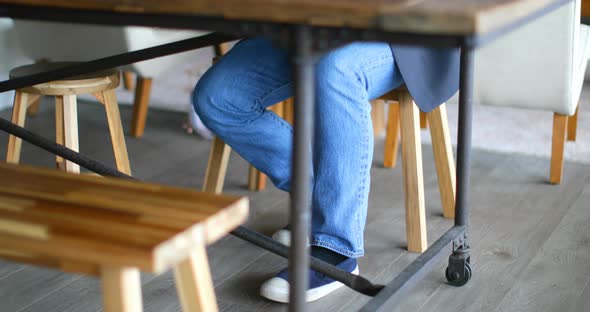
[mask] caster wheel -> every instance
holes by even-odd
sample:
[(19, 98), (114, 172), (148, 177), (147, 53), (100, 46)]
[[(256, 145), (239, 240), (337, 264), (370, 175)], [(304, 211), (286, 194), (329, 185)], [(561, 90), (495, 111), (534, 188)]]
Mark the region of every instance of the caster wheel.
[(458, 287), (463, 286), (468, 283), (472, 275), (472, 270), (470, 265), (469, 262), (465, 262), (464, 267), (464, 274), (461, 274), (461, 272), (452, 271), (450, 267), (447, 267), (445, 274), (446, 278), (450, 285), (452, 285)]

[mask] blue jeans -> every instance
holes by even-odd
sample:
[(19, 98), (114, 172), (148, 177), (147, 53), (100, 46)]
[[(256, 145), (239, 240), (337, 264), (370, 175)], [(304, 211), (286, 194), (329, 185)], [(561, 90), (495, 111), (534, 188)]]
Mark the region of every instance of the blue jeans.
[[(401, 75), (397, 69), (389, 46), (384, 43), (353, 43), (331, 52), (320, 59), (316, 65), (316, 133), (313, 150), (312, 229), (311, 244), (329, 249), (349, 257), (359, 257), (363, 255), (363, 234), (367, 211), (373, 148), (373, 136), (370, 100), (378, 97), (402, 84)], [(291, 183), (292, 138), (293, 132), (291, 125), (266, 108), (293, 96), (291, 66), (288, 52), (272, 45), (271, 41), (261, 38), (254, 38), (240, 42), (206, 72), (195, 87), (193, 98), (195, 110), (205, 125), (244, 158), (269, 177), (278, 188), (289, 192)]]

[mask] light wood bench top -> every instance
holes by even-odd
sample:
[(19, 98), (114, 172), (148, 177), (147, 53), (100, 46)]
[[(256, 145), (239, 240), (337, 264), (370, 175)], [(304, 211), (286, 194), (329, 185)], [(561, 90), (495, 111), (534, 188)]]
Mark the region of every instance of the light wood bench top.
[(274, 22), (301, 23), (330, 26), (349, 26), (415, 33), (468, 34), (485, 33), (504, 26), (560, 0), (177, 0), (173, 1), (151, 0), (0, 0), (0, 3), (30, 5), (140, 13), (161, 13), (187, 15), (218, 16), (230, 19), (255, 20)]
[[(210, 194), (192, 190), (120, 179), (92, 176), (83, 176), (30, 167), (2, 164), (0, 170), (0, 257), (26, 259), (30, 262), (59, 267), (64, 270), (92, 274), (96, 267), (85, 267), (88, 263), (105, 265), (137, 267), (142, 271), (160, 273), (189, 255), (194, 246), (206, 246), (225, 235), (245, 221), (248, 213), (248, 202), (246, 198)], [(52, 263), (53, 259), (66, 259), (65, 263)]]

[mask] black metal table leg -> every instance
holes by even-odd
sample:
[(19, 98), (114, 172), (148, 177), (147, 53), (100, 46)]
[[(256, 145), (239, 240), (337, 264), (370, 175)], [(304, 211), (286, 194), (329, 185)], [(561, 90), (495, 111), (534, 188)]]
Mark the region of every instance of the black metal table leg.
[[(456, 170), (457, 184), (455, 220), (455, 226), (468, 226), (468, 201), (470, 181), (471, 151), (472, 122), (474, 63), (474, 46), (468, 37), (461, 46), (461, 58), (460, 81), (458, 135), (457, 158), (457, 166)], [(469, 249), (467, 230), (465, 230), (464, 235), (453, 242), (453, 252), (449, 258), (449, 265), (446, 271), (446, 275), (447, 279), (451, 285), (462, 286), (466, 284), (471, 277), (471, 273)]]
[(304, 26), (296, 26), (294, 30), (294, 34), (291, 38), (295, 47), (293, 58), (294, 92), (295, 100), (294, 145), (292, 163), (292, 194), (290, 221), (292, 228), (292, 240), (289, 261), (290, 292), (289, 297), (289, 312), (301, 312), (305, 310), (305, 294), (308, 287), (309, 254), (308, 239), (310, 235), (311, 211), (310, 207), (311, 183), (311, 157), (310, 148), (312, 141), (314, 114), (314, 103), (315, 91), (311, 28)]

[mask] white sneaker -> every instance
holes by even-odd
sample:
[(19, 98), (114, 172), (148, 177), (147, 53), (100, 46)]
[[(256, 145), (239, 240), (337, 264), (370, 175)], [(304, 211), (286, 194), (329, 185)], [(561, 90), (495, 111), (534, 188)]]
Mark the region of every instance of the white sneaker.
[(272, 239), (284, 245), (289, 246), (290, 246), (291, 240), (291, 231), (288, 229), (281, 229), (277, 231), (272, 235)]
[[(260, 293), (263, 298), (282, 303), (289, 303), (289, 286), (287, 269), (284, 269), (276, 276), (268, 280), (261, 286)], [(344, 286), (341, 282), (336, 281), (322, 274), (312, 270), (309, 270), (309, 282), (310, 286), (306, 293), (306, 302), (309, 302), (317, 300)], [(339, 268), (356, 275), (360, 274), (357, 262), (355, 258), (350, 258), (337, 265)]]

